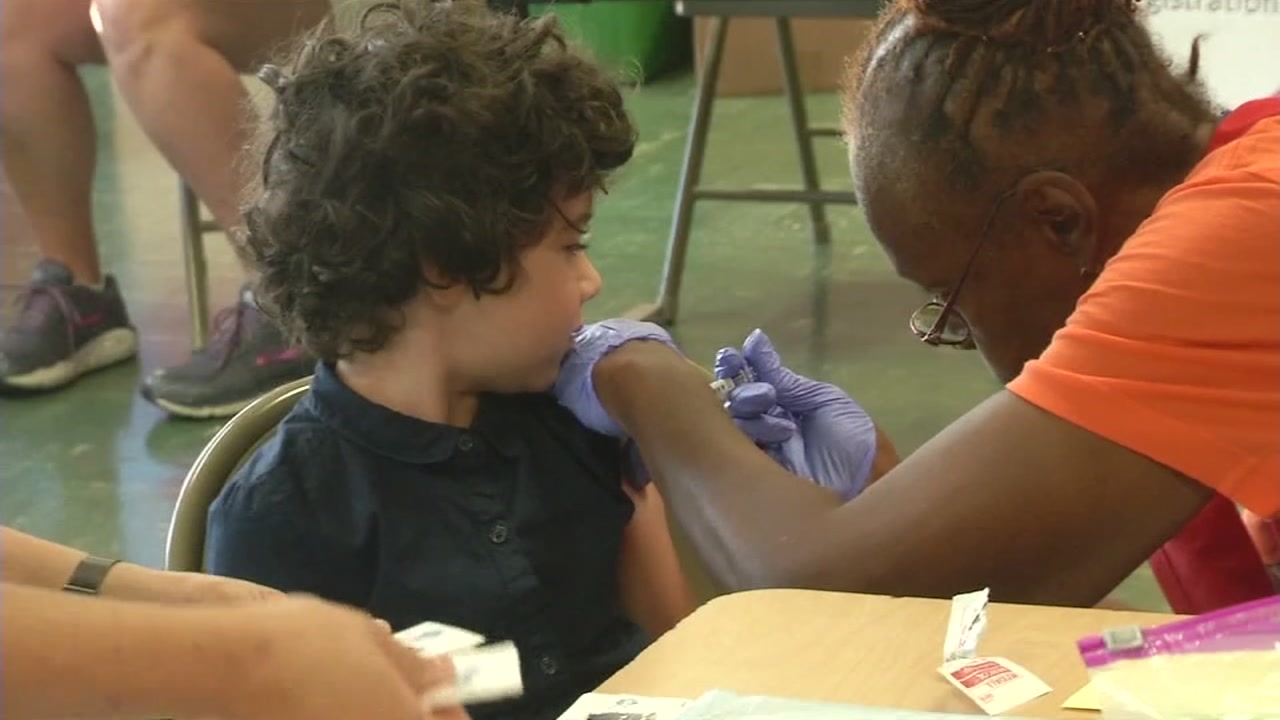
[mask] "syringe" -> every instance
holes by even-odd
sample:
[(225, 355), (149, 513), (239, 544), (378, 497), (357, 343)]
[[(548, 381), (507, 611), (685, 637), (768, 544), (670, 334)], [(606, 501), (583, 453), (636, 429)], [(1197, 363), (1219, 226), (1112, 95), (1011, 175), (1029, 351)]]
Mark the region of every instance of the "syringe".
[(755, 376), (749, 367), (744, 367), (742, 371), (736, 375), (730, 378), (717, 379), (710, 384), (711, 389), (717, 393), (721, 399), (727, 402), (729, 393), (738, 386), (755, 381)]

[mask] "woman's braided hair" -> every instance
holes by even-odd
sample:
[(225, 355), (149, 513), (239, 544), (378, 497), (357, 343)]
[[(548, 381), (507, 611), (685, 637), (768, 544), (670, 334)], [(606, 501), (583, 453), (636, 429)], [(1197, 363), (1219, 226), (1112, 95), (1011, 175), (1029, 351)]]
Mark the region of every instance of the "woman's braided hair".
[[(1036, 134), (1048, 125), (1075, 128), (1082, 140), (1079, 151), (1108, 151), (1110, 173), (1146, 173), (1149, 178), (1186, 170), (1186, 158), (1196, 156), (1195, 132), (1214, 115), (1197, 80), (1200, 39), (1193, 44), (1186, 72), (1175, 74), (1145, 28), (1137, 0), (894, 0), (881, 16), (871, 38), (854, 61), (846, 81), (845, 122), (856, 151), (885, 128), (900, 128), (914, 149), (947, 163), (949, 179), (961, 185), (976, 185), (1006, 153), (1034, 154)], [(872, 118), (887, 110), (890, 117)]]

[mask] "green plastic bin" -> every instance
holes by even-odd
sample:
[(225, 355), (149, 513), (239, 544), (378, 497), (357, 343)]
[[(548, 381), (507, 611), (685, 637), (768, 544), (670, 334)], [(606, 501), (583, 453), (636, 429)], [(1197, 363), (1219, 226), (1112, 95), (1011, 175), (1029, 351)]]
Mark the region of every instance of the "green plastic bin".
[(645, 82), (672, 70), (689, 66), (692, 56), (692, 34), (689, 19), (677, 16), (670, 0), (595, 0), (588, 3), (537, 3), (529, 6), (531, 16), (554, 12), (570, 37), (589, 51), (596, 60), (617, 72), (623, 80), (635, 83)]

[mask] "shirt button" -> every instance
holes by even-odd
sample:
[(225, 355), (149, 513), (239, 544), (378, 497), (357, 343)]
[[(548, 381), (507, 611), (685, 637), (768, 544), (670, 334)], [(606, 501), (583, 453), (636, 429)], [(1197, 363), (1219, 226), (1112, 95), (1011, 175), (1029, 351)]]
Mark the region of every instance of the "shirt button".
[(464, 452), (470, 452), (474, 447), (474, 442), (471, 436), (464, 434), (459, 439), (457, 443), (458, 448)]
[(493, 525), (489, 534), (489, 539), (495, 544), (501, 544), (507, 541), (509, 533), (507, 525), (501, 521)]
[(558, 665), (554, 659), (549, 656), (544, 656), (540, 659), (539, 664), (540, 670), (546, 675), (550, 676), (555, 675), (558, 671)]

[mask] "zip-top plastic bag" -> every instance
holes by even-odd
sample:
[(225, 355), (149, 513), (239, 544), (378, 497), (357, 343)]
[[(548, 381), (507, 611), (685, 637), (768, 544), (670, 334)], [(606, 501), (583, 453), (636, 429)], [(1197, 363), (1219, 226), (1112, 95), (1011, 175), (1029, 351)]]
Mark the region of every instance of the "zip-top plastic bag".
[(1280, 720), (1280, 595), (1156, 627), (1122, 627), (1078, 640), (1078, 646), (1100, 701), (1104, 720)]

